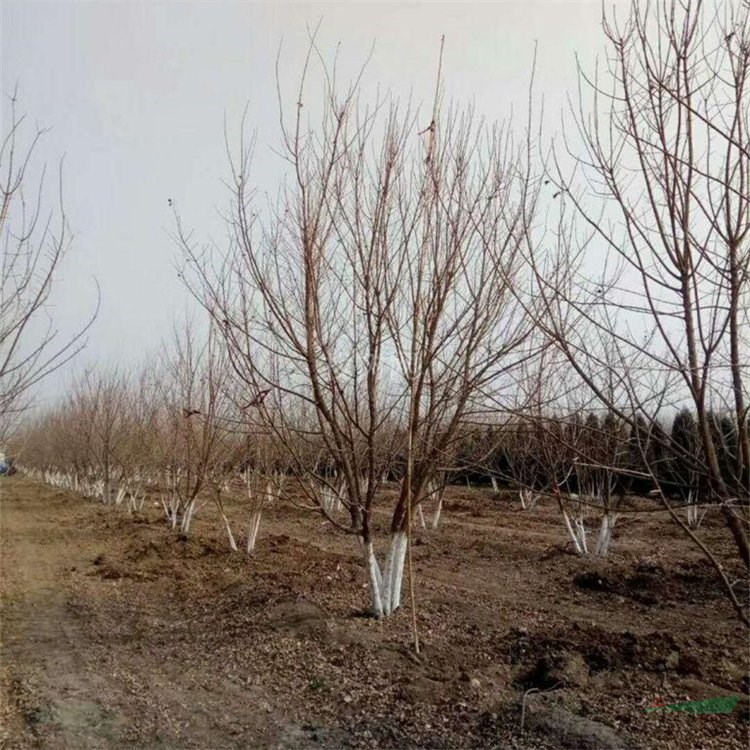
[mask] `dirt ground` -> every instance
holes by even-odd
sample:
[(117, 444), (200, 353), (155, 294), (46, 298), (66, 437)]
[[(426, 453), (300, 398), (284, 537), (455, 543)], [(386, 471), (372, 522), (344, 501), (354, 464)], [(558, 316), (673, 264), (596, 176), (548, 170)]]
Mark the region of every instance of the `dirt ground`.
[[(160, 509), (150, 501), (139, 518), (18, 477), (0, 479), (2, 629), (0, 676), (0, 747), (11, 749), (166, 748), (174, 749), (337, 748), (746, 748), (748, 739), (748, 635), (728, 606), (712, 568), (661, 512), (626, 516), (617, 525), (611, 559), (597, 562), (567, 554), (560, 516), (550, 507), (524, 513), (512, 497), (493, 497), (488, 491), (450, 488), (440, 530), (418, 531), (413, 553), (422, 650), (418, 659), (410, 649), (410, 607), (381, 623), (366, 616), (365, 574), (355, 544), (311, 513), (277, 505), (263, 516), (255, 557), (230, 552), (216, 513), (208, 504), (197, 515), (193, 534), (185, 540), (166, 528)], [(645, 711), (655, 700), (667, 703), (731, 695), (743, 696), (731, 715)], [(719, 551), (727, 569), (740, 576), (721, 520), (709, 516), (699, 533)], [(240, 505), (230, 508), (237, 531), (249, 524)]]

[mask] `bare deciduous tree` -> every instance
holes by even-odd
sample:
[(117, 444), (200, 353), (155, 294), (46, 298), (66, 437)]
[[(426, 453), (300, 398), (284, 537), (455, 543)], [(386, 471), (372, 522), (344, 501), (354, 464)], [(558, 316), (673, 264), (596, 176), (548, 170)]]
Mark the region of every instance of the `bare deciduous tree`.
[(85, 443), (88, 449), (90, 464), (101, 485), (100, 496), (103, 503), (108, 504), (116, 499), (117, 493), (113, 486), (119, 483), (123, 478), (124, 461), (121, 456), (126, 436), (126, 411), (129, 398), (127, 378), (115, 368), (109, 371), (86, 372), (78, 383), (74, 384), (74, 400), (78, 417), (78, 427), (85, 437)]
[(26, 118), (17, 114), (15, 92), (11, 99), (10, 124), (0, 146), (0, 441), (6, 440), (11, 428), (28, 407), (31, 389), (43, 378), (61, 366), (82, 349), (85, 334), (94, 318), (72, 337), (61, 336), (55, 326), (48, 305), (54, 282), (69, 245), (70, 234), (62, 202), (62, 169), (59, 174), (58, 189), (59, 206), (55, 212), (46, 210), (45, 169), (35, 171), (35, 156), (44, 131), (37, 129), (26, 137)]
[[(322, 70), (325, 89), (319, 126), (307, 128), (303, 114), (306, 67), (291, 125), (282, 113), (282, 143), (289, 174), (278, 201), (264, 216), (254, 195), (250, 170), (251, 150), (241, 143), (239, 159), (233, 163), (232, 243), (225, 252), (213, 247), (203, 253), (178, 224), (178, 238), (193, 274), (186, 274), (190, 286), (224, 336), (231, 364), (247, 390), (247, 408), (256, 410), (287, 455), (303, 501), (361, 542), (368, 574), (373, 612), (379, 617), (393, 613), (399, 606), (412, 512), (433, 493), (460, 426), (508, 386), (511, 370), (528, 355), (529, 320), (517, 298), (525, 287), (521, 249), (527, 240), (537, 194), (524, 143), (514, 141), (510, 124), (486, 125), (468, 112), (443, 111), (437, 102), (421, 132), (415, 114), (393, 103), (364, 107), (358, 104), (358, 81), (341, 95), (327, 70)], [(377, 561), (373, 519), (383, 480), (392, 470), (402, 479), (391, 513), (391, 540), (383, 566)]]
[[(572, 173), (566, 168), (566, 156), (558, 154), (555, 180), (561, 203), (558, 262), (531, 253), (545, 312), (537, 320), (602, 407), (633, 428), (640, 419), (647, 428), (640, 433), (649, 436), (659, 417), (687, 404), (696, 416), (700, 448), (693, 457), (705, 501), (719, 503), (741, 560), (749, 567), (748, 514), (750, 451), (748, 428), (748, 362), (747, 341), (750, 256), (750, 175), (748, 75), (750, 71), (750, 9), (746, 3), (663, 0), (655, 3), (636, 2), (622, 25), (605, 15), (604, 30), (608, 44), (607, 69), (592, 76), (580, 71), (580, 101), (573, 113), (577, 130), (567, 137), (568, 155), (576, 164)], [(710, 417), (712, 408), (731, 419), (738, 442), (731, 482), (722, 475)], [(717, 566), (735, 608), (741, 610), (732, 582), (717, 559), (696, 536), (691, 534)], [(644, 450), (644, 465), (669, 506), (662, 476)]]
[[(160, 455), (161, 481), (164, 492), (162, 503), (171, 526), (188, 534), (203, 491), (220, 490), (225, 480), (224, 471), (231, 471), (236, 464), (232, 434), (226, 427), (232, 416), (232, 407), (227, 395), (228, 366), (223, 346), (213, 330), (209, 330), (205, 341), (201, 343), (192, 325), (187, 323), (181, 328), (175, 327), (172, 348), (165, 354), (161, 398), (162, 407), (160, 425), (162, 438)], [(230, 546), (233, 542), (232, 532), (227, 523)]]

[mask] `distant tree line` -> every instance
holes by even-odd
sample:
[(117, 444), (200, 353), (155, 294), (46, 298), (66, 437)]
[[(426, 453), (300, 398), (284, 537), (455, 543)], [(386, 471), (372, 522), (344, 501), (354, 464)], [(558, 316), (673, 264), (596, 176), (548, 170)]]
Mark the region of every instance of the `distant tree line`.
[[(559, 476), (553, 469), (550, 450), (559, 464), (569, 468), (563, 474), (559, 490), (578, 494), (590, 480), (592, 471), (607, 469), (612, 478), (614, 493), (645, 495), (659, 488), (669, 497), (681, 500), (710, 499), (710, 486), (701, 465), (702, 445), (696, 417), (689, 409), (682, 409), (667, 428), (659, 418), (648, 422), (638, 415), (631, 424), (622, 422), (614, 414), (576, 413), (567, 417), (553, 415), (543, 420), (519, 419), (513, 422), (465, 432), (457, 443), (454, 460), (446, 465), (450, 482), (490, 485), (494, 476), (496, 482), (504, 486), (529, 486), (538, 491), (551, 487)], [(723, 479), (741, 498), (740, 462), (737, 426), (731, 415), (709, 412), (710, 424)]]

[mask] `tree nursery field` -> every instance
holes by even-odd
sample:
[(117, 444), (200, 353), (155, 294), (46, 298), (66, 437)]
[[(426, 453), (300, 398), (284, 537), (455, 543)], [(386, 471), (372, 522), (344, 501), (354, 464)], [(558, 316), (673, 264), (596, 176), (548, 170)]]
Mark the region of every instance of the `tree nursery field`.
[[(152, 496), (132, 515), (17, 475), (0, 479), (2, 534), (2, 704), (0, 744), (3, 748), (212, 748), (745, 748), (748, 735), (748, 661), (746, 633), (716, 580), (714, 568), (654, 500), (629, 500), (638, 515), (624, 515), (617, 527), (608, 558), (572, 555), (556, 509), (543, 503), (523, 511), (513, 494), (478, 488), (448, 487), (438, 529), (428, 522), (414, 530), (413, 571), (421, 649), (417, 657), (412, 648), (409, 600), (390, 618), (374, 619), (365, 611), (367, 578), (354, 539), (336, 532), (318, 513), (303, 513), (280, 501), (268, 507), (253, 556), (227, 550), (224, 524), (213, 514), (197, 514), (190, 537), (169, 528)], [(717, 511), (703, 520), (702, 532), (730, 576), (741, 573), (732, 541)], [(707, 715), (649, 707), (726, 696), (741, 696), (731, 713)], [(226, 515), (232, 520), (240, 507), (227, 498)]]
[[(2, 630), (0, 745), (8, 750), (436, 749), (734, 750), (750, 743), (750, 0), (633, 0), (616, 8), (539, 3), (394, 4), (361, 29), (403, 35), (377, 56), (344, 28), (294, 19), (303, 36), (276, 49), (264, 69), (257, 41), (273, 42), (271, 3), (214, 3), (194, 31), (218, 42), (190, 75), (199, 47), (184, 36), (192, 4), (72, 3), (66, 11), (2, 9), (2, 38), (26, 56), (51, 100), (79, 146), (68, 215), (62, 167), (46, 170), (48, 153), (66, 153), (65, 142), (29, 113), (7, 75), (0, 147), (0, 490)], [(220, 61), (240, 66), (239, 49), (253, 51), (235, 85), (221, 86)], [(198, 124), (221, 100), (215, 144)], [(596, 45), (580, 49), (570, 34), (595, 28)], [(227, 20), (239, 50), (222, 37), (214, 20)], [(477, 66), (473, 85), (461, 73), (460, 58)], [(528, 16), (530, 25), (518, 34), (508, 22)], [(269, 19), (230, 19), (240, 9)], [(482, 54), (475, 39), (492, 31)], [(76, 62), (64, 76), (64, 54)]]

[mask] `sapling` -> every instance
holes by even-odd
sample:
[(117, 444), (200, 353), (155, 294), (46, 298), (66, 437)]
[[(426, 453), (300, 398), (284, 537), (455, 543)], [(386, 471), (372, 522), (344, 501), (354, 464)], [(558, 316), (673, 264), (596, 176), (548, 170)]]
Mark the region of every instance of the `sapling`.
[(529, 487), (521, 487), (519, 490), (519, 498), (522, 510), (533, 510), (536, 506), (539, 499), (539, 495), (533, 491), (533, 489)]

